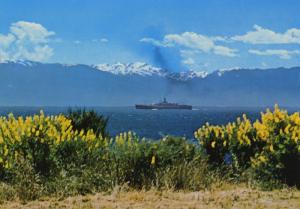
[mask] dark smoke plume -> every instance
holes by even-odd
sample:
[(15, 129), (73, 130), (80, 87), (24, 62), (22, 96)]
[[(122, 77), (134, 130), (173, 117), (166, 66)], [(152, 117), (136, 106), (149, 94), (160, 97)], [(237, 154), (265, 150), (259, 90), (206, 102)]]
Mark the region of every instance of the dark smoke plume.
[(172, 70), (169, 65), (167, 60), (163, 55), (160, 48), (159, 47), (155, 47), (153, 51), (153, 57), (154, 63), (163, 69), (168, 71), (172, 71)]

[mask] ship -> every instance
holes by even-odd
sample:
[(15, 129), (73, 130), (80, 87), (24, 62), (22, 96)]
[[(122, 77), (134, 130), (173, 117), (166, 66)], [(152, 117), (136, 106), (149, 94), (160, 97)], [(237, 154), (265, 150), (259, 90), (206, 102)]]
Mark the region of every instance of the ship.
[(179, 109), (192, 110), (192, 106), (190, 105), (181, 104), (175, 103), (169, 103), (165, 97), (162, 102), (157, 103), (153, 104), (136, 104), (135, 107), (137, 109), (158, 109), (156, 110), (165, 109)]

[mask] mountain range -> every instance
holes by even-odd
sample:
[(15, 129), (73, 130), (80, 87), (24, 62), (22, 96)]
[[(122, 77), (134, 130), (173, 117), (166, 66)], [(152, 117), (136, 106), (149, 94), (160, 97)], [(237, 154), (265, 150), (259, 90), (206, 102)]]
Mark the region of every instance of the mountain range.
[(0, 63), (0, 106), (7, 106), (128, 106), (132, 106), (137, 103), (150, 103), (157, 102), (166, 96), (169, 101), (188, 104), (196, 106), (272, 106), (276, 103), (285, 106), (300, 106), (300, 67), (261, 69), (239, 69), (217, 70), (211, 73), (196, 71), (172, 72), (140, 62), (125, 64), (121, 63), (111, 64), (87, 65), (80, 64), (74, 65), (68, 65), (56, 63), (43, 63), (27, 61), (17, 61)]

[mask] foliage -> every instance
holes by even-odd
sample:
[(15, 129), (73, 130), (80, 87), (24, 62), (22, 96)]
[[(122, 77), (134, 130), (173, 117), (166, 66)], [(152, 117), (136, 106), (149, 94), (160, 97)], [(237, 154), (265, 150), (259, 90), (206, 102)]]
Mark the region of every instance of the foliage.
[(195, 136), (199, 141), (204, 151), (208, 154), (210, 162), (215, 163), (219, 165), (223, 163), (226, 156), (231, 156), (230, 160), (235, 168), (243, 168), (243, 170), (249, 168), (253, 169), (258, 177), (263, 180), (270, 181), (278, 180), (289, 185), (293, 185), (300, 186), (300, 117), (298, 112), (289, 115), (286, 111), (282, 110), (276, 105), (273, 112), (268, 109), (265, 113), (261, 113), (261, 119), (251, 123), (244, 114), (242, 120), (238, 118), (236, 122), (221, 126), (213, 126), (206, 124), (195, 132)]
[[(54, 116), (45, 116), (43, 112), (41, 111), (40, 115), (29, 116), (25, 118), (21, 117), (16, 118), (11, 114), (7, 117), (0, 117), (0, 168), (2, 172), (2, 176), (5, 170), (13, 169), (14, 163), (21, 159), (23, 159), (30, 162), (34, 168), (36, 172), (42, 175), (49, 175), (55, 168), (60, 160), (57, 154), (65, 144), (72, 143), (70, 144), (84, 143), (88, 145), (90, 151), (101, 143), (102, 138), (97, 138), (93, 131), (94, 130), (83, 131), (85, 130), (78, 131), (73, 129), (71, 123), (73, 122), (62, 115)], [(77, 152), (77, 150), (72, 150), (73, 154)]]
[(37, 173), (35, 173), (33, 168), (29, 162), (27, 161), (22, 160), (16, 163), (19, 165), (14, 167), (16, 168), (15, 173), (16, 174), (13, 184), (14, 182), (14, 187), (18, 196), (20, 200), (24, 201), (29, 200), (33, 200), (40, 197), (43, 193), (43, 188), (42, 183), (40, 177)]
[[(38, 198), (48, 194), (63, 197), (70, 195), (85, 194), (100, 191), (110, 191), (119, 186), (127, 185), (131, 188), (140, 189), (148, 189), (155, 187), (159, 189), (196, 190), (209, 188), (213, 185), (230, 180), (234, 182), (255, 180), (267, 186), (279, 183), (285, 183), (292, 186), (299, 186), (300, 168), (300, 118), (299, 113), (289, 114), (275, 106), (274, 112), (268, 110), (262, 114), (261, 119), (253, 123), (244, 115), (242, 119), (238, 118), (235, 122), (222, 126), (214, 126), (206, 124), (194, 133), (200, 144), (194, 143), (184, 138), (168, 136), (156, 141), (141, 139), (134, 133), (129, 131), (110, 138), (106, 133), (106, 119), (94, 113), (80, 112), (67, 117), (63, 115), (47, 116), (41, 111), (39, 115), (15, 118), (11, 113), (6, 117), (0, 117), (0, 188), (7, 188), (7, 192), (0, 195), (0, 201), (8, 199), (11, 193), (24, 201)], [(97, 130), (97, 125), (102, 126)]]
[(196, 153), (196, 146), (182, 138), (178, 137), (172, 137), (168, 136), (161, 140), (157, 141), (152, 141), (140, 139), (132, 132), (128, 132), (116, 136), (115, 140), (111, 142), (108, 153), (108, 158), (110, 161), (107, 168), (113, 176), (111, 179), (115, 179), (117, 182), (112, 182), (113, 186), (125, 184), (126, 183), (135, 188), (149, 188), (155, 184), (160, 187), (167, 186), (161, 183), (156, 184), (159, 179), (158, 175), (161, 170), (165, 170), (171, 166), (177, 166), (184, 161), (188, 162), (200, 157), (200, 153)]
[(93, 130), (93, 131), (97, 136), (101, 135), (104, 138), (109, 136), (109, 134), (107, 130), (108, 118), (106, 118), (102, 115), (98, 114), (96, 111), (83, 109), (75, 110), (69, 109), (67, 116), (67, 118), (71, 120), (72, 122), (73, 129), (78, 131), (85, 130), (83, 131)]
[[(0, 117), (0, 181), (13, 185), (18, 197), (25, 200), (35, 199), (43, 195), (55, 194), (60, 196), (90, 193), (96, 191), (106, 191), (125, 184), (133, 188), (149, 188), (156, 186), (160, 188), (195, 189), (203, 188), (205, 183), (202, 178), (208, 170), (199, 168), (196, 166), (207, 168), (205, 160), (200, 153), (197, 145), (190, 142), (184, 138), (167, 136), (161, 140), (155, 141), (141, 139), (132, 132), (122, 133), (112, 138), (104, 137), (101, 133), (96, 134), (97, 129), (89, 129), (100, 123), (100, 120), (89, 120), (97, 124), (81, 125), (87, 123), (80, 120), (89, 121), (86, 116), (87, 113), (74, 113), (73, 118), (75, 122), (63, 115), (47, 116), (41, 111), (39, 115), (29, 116), (25, 118), (21, 117), (16, 118), (11, 114), (7, 117)], [(74, 119), (79, 115), (85, 115), (80, 119)], [(168, 172), (172, 177), (167, 177)], [(190, 169), (187, 173), (184, 169)]]

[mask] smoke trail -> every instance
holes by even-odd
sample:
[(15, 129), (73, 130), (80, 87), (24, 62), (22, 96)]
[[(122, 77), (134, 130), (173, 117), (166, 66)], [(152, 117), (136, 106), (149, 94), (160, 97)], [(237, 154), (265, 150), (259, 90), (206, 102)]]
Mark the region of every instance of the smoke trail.
[(171, 48), (166, 48), (157, 46), (153, 46), (150, 56), (152, 56), (153, 63), (166, 70), (170, 72), (181, 72), (187, 70), (186, 66), (184, 66), (181, 62), (182, 59), (178, 51)]
[[(156, 46), (150, 43), (141, 43), (138, 49), (139, 55), (144, 57), (149, 63), (157, 67), (159, 67), (171, 74), (181, 72), (187, 70), (187, 67), (182, 64), (182, 58), (179, 51), (175, 49), (170, 47), (166, 47)], [(166, 82), (166, 88), (162, 90), (162, 95), (157, 95), (163, 97), (170, 97), (176, 95), (176, 92), (182, 87), (183, 83), (167, 77)], [(152, 26), (146, 28), (142, 37), (148, 37), (152, 38), (156, 40), (163, 40), (166, 31), (162, 31), (164, 27), (158, 27)]]
[(155, 47), (153, 51), (153, 57), (154, 63), (163, 69), (168, 71), (172, 71), (172, 67), (171, 69), (170, 67), (167, 60), (163, 55), (161, 51), (160, 47)]

